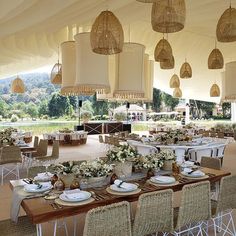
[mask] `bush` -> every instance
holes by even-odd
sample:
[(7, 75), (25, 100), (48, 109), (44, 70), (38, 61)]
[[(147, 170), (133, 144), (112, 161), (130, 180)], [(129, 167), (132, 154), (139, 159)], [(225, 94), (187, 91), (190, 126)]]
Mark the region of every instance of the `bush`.
[(48, 115), (43, 115), (41, 118), (44, 120), (48, 120), (49, 116), (48, 118)]
[(11, 117), (10, 121), (13, 122), (17, 122), (19, 119), (17, 115), (13, 114)]
[(92, 117), (92, 112), (88, 111), (82, 111), (81, 114), (81, 118), (84, 120), (90, 120)]
[(114, 116), (115, 120), (119, 121), (123, 121), (127, 119), (125, 118), (127, 118), (125, 113), (123, 112), (118, 112), (114, 114)]

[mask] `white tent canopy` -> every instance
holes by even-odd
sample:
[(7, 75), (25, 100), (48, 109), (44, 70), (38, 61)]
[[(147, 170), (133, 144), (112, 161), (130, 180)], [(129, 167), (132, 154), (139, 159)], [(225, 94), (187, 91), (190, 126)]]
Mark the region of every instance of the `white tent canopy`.
[[(52, 65), (56, 62), (57, 54), (57, 47), (64, 41), (68, 39), (68, 35), (75, 35), (77, 31), (89, 31), (95, 18), (102, 10), (107, 9), (112, 10), (122, 23), (125, 34), (126, 41), (129, 41), (129, 27), (130, 29), (131, 41), (146, 45), (146, 51), (152, 60), (154, 49), (158, 41), (162, 38), (162, 34), (153, 31), (151, 25), (151, 8), (152, 4), (146, 4), (132, 0), (85, 0), (0, 0), (1, 7), (0, 12), (0, 78), (48, 65)], [(193, 75), (192, 79), (186, 80), (181, 80), (181, 87), (184, 98), (189, 98), (219, 102), (220, 98), (210, 98), (209, 93), (211, 85), (215, 82), (221, 87), (221, 72), (224, 70), (208, 70), (207, 63), (208, 56), (211, 51), (215, 47), (216, 29), (217, 22), (224, 10), (229, 7), (229, 1), (215, 0), (186, 0), (186, 7), (187, 11), (185, 28), (182, 31), (167, 35), (172, 48), (175, 59), (175, 68), (172, 70), (161, 70), (158, 63), (155, 63), (154, 86), (171, 94), (173, 89), (169, 89), (169, 80), (174, 73), (179, 74), (180, 66), (186, 60), (191, 64), (193, 71)], [(218, 48), (222, 51), (225, 61), (225, 63), (236, 60), (236, 55), (235, 50), (236, 42), (232, 43), (218, 43)], [(232, 7), (236, 7), (236, 1), (232, 0)]]

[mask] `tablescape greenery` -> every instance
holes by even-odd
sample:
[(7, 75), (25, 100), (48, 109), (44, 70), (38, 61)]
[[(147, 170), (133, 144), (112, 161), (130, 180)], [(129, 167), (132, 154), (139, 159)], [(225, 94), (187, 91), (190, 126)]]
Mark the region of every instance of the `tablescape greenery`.
[(1, 131), (0, 132), (0, 145), (9, 144), (9, 145), (13, 145), (13, 144), (15, 140), (16, 139), (12, 138), (12, 134), (13, 132), (17, 132), (17, 129), (13, 128), (9, 127), (11, 128), (7, 128)]
[(162, 160), (164, 164), (163, 163), (162, 169), (167, 170), (172, 170), (172, 165), (176, 160), (176, 156), (173, 151), (168, 149), (163, 149), (165, 150), (162, 150), (157, 154), (160, 159), (161, 160)]

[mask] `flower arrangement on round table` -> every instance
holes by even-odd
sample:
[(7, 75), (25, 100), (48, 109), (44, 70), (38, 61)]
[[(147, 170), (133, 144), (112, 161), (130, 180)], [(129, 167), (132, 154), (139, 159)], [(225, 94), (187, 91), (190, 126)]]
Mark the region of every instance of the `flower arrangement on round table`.
[(163, 169), (166, 170), (172, 170), (172, 163), (176, 161), (176, 157), (175, 153), (171, 150), (167, 149), (163, 149), (165, 150), (162, 150), (157, 154), (161, 161), (162, 160), (164, 162)]
[(11, 128), (7, 128), (1, 131), (0, 132), (0, 145), (8, 144), (12, 145), (14, 143), (15, 139), (13, 137), (12, 139), (12, 134), (13, 132), (17, 132), (17, 129), (13, 128), (9, 127)]

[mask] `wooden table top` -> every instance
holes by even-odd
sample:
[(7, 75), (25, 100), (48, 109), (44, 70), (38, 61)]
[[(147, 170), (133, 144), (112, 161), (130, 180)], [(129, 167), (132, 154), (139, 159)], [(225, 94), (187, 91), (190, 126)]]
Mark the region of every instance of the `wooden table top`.
[[(222, 170), (217, 170), (206, 168), (202, 168), (200, 169), (210, 177), (206, 179), (192, 179), (186, 178), (181, 175), (177, 176), (178, 184), (173, 186), (157, 186), (159, 187), (147, 183), (145, 179), (136, 180), (135, 182), (139, 184), (141, 191), (137, 194), (126, 196), (122, 196), (114, 195), (107, 193), (105, 189), (100, 190), (92, 189), (92, 191), (101, 196), (104, 199), (96, 200), (85, 205), (75, 206), (64, 206), (60, 209), (53, 209), (50, 204), (54, 202), (54, 200), (46, 200), (42, 197), (34, 198), (30, 199), (26, 199), (22, 201), (21, 205), (32, 222), (33, 224), (37, 224), (53, 220), (60, 218), (71, 216), (86, 212), (91, 209), (100, 206), (111, 204), (116, 202), (125, 201), (133, 202), (138, 200), (139, 196), (144, 193), (163, 190), (164, 189), (170, 188), (174, 191), (181, 191), (183, 186), (187, 184), (208, 180), (212, 183), (219, 181), (224, 176), (230, 175), (230, 172)], [(10, 187), (13, 189), (18, 183), (14, 180), (10, 182)]]

